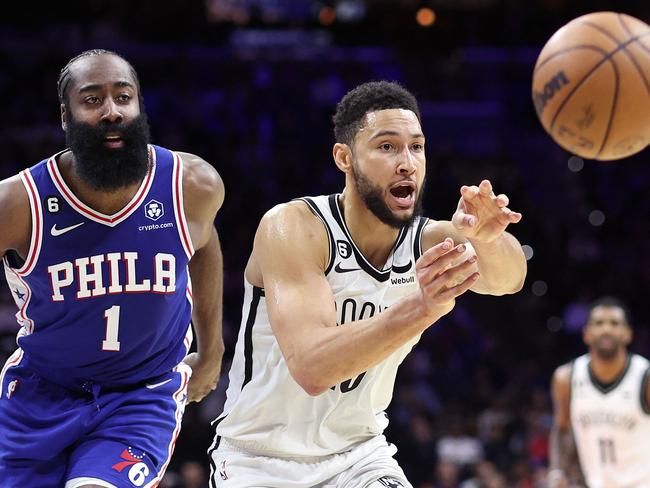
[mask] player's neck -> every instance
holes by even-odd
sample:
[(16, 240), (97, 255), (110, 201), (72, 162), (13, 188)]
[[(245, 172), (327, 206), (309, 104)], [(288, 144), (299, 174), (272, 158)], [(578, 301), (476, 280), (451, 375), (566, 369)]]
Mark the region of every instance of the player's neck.
[(346, 225), (355, 244), (368, 261), (374, 266), (379, 269), (383, 268), (392, 250), (400, 230), (383, 223), (367, 208), (356, 192), (346, 190), (341, 196), (338, 203), (343, 213)]
[(611, 359), (605, 359), (598, 357), (596, 353), (591, 353), (590, 369), (596, 379), (604, 383), (608, 383), (618, 378), (624, 371), (627, 364), (629, 355), (627, 351), (623, 349), (615, 356)]
[(108, 191), (98, 190), (87, 183), (83, 179), (78, 173), (75, 168), (74, 156), (71, 151), (67, 151), (57, 158), (57, 165), (62, 176), (66, 184), (77, 198), (94, 210), (107, 215), (111, 215), (123, 209), (133, 198), (141, 184), (141, 181), (115, 190)]

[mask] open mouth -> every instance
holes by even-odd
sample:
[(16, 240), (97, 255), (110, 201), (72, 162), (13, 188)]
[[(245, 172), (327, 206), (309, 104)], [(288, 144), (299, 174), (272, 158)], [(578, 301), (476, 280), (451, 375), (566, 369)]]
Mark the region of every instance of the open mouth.
[(122, 147), (124, 143), (122, 138), (121, 135), (107, 135), (104, 139), (104, 144), (109, 147), (115, 148), (116, 147)]
[(413, 205), (415, 197), (415, 184), (411, 182), (401, 182), (390, 188), (389, 192), (394, 198), (397, 203), (399, 207), (410, 207)]

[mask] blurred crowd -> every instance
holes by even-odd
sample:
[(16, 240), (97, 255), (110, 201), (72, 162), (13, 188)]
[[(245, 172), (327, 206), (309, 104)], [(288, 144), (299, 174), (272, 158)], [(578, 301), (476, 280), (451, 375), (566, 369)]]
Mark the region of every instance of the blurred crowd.
[[(0, 178), (7, 177), (65, 147), (55, 90), (59, 69), (79, 51), (99, 47), (114, 50), (130, 61), (139, 73), (154, 143), (200, 155), (218, 169), (226, 184), (226, 200), (217, 222), (225, 260), (224, 321), (226, 352), (219, 388), (199, 405), (189, 405), (169, 472), (161, 485), (170, 488), (207, 487), (207, 449), (212, 439), (211, 420), (220, 413), (241, 313), (243, 271), (259, 217), (273, 205), (296, 197), (341, 191), (343, 179), (331, 160), (332, 116), (338, 99), (355, 84), (374, 79), (398, 80), (417, 95), (421, 105), (429, 173), (424, 205), (427, 216), (448, 220), (456, 206), (460, 184), (473, 184), (490, 177), (497, 191), (509, 195), (512, 209), (523, 212), (524, 220), (511, 230), (526, 247), (530, 272), (524, 289), (516, 295), (496, 298), (469, 294), (459, 299), (455, 310), (427, 332), (399, 371), (386, 436), (398, 446), (397, 459), (416, 488), (545, 487), (548, 433), (553, 420), (548, 388), (553, 368), (583, 352), (580, 332), (590, 300), (602, 294), (616, 294), (631, 306), (635, 328), (634, 351), (650, 356), (650, 312), (645, 304), (650, 276), (650, 254), (645, 243), (650, 233), (650, 179), (649, 150), (620, 162), (581, 161), (555, 145), (537, 121), (530, 95), (532, 68), (545, 39), (573, 16), (595, 10), (622, 9), (613, 2), (531, 2), (531, 10), (520, 9), (519, 2), (460, 2), (487, 7), (475, 14), (455, 10), (439, 14), (440, 31), (425, 32), (407, 24), (408, 42), (396, 27), (369, 15), (372, 22), (326, 28), (315, 22), (285, 22), (280, 25), (216, 26), (206, 20), (207, 3), (190, 1), (183, 11), (175, 1), (163, 7), (147, 2), (89, 2), (90, 14), (77, 10), (5, 19), (0, 30), (0, 90), (4, 117), (0, 127)], [(5, 359), (15, 347), (15, 310), (9, 289), (4, 283), (0, 288), (0, 356)], [(648, 2), (629, 2), (624, 11), (650, 22)], [(391, 2), (375, 2), (382, 13), (390, 10)], [(421, 2), (447, 7), (450, 2)], [(87, 2), (71, 2), (71, 6), (85, 7)]]

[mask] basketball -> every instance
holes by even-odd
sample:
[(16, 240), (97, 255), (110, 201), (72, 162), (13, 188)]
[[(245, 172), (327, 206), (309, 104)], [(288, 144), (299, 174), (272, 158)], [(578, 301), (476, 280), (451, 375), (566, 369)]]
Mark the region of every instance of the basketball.
[(650, 144), (650, 26), (638, 19), (625, 14), (613, 12), (595, 12), (574, 19), (556, 31), (544, 46), (538, 57), (533, 73), (532, 96), (537, 115), (544, 128), (557, 144), (568, 151), (584, 158), (600, 160), (617, 160), (637, 153)]

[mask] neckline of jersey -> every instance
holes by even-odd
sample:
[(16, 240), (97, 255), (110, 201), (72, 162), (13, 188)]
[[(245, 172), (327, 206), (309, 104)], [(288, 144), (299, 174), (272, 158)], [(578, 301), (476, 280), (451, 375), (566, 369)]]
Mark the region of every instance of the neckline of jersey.
[(58, 157), (68, 149), (59, 152), (54, 155), (48, 160), (47, 167), (51, 178), (54, 184), (68, 204), (78, 213), (89, 219), (101, 224), (111, 227), (115, 226), (130, 216), (140, 205), (150, 190), (155, 175), (156, 167), (156, 154), (151, 145), (148, 145), (149, 157), (150, 164), (146, 175), (132, 199), (121, 209), (110, 215), (105, 214), (94, 209), (83, 202), (75, 195), (66, 183), (63, 178), (58, 167)]

